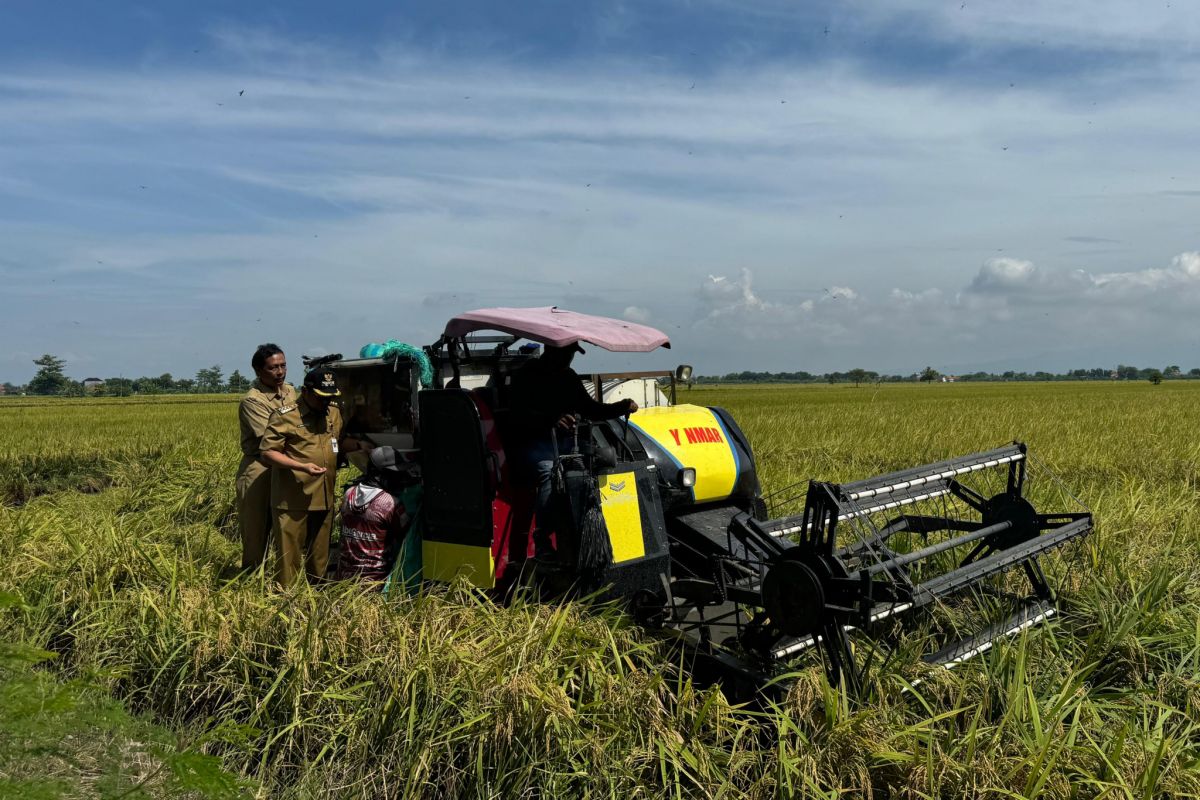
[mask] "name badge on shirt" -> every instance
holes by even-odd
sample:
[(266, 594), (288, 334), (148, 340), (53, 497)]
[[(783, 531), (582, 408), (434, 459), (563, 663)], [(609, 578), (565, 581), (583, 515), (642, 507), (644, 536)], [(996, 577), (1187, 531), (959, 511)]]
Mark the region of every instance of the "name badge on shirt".
[(337, 439), (331, 439), (332, 448), (332, 452), (336, 455), (339, 451), (339, 447)]

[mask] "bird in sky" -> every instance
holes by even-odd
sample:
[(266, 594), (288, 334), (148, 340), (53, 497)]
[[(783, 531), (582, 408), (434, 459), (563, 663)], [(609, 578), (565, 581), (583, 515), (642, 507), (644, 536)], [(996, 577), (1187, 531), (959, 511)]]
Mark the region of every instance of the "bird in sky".
[(244, 95), (245, 90), (243, 89), (244, 90), (240, 90), (238, 94), (239, 96), (239, 97)]

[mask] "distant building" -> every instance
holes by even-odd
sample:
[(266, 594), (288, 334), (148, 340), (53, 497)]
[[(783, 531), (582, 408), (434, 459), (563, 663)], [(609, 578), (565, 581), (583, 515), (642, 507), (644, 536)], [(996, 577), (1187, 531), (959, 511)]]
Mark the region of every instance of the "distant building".
[(85, 378), (82, 383), (85, 391), (93, 392), (104, 385), (104, 381), (99, 378)]
[(941, 378), (941, 382), (945, 383), (949, 383), (956, 382), (959, 376), (951, 375), (943, 375)]

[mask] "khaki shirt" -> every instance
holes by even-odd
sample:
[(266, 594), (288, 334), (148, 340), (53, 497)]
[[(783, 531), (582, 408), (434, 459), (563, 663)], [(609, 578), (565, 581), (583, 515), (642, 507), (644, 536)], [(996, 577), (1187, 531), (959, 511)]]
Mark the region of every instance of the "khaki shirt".
[(239, 421), (242, 452), (244, 456), (255, 459), (259, 456), (261, 439), (265, 433), (269, 417), (274, 410), (287, 405), (294, 405), (297, 399), (297, 392), (289, 383), (283, 383), (277, 391), (268, 390), (259, 380), (255, 380), (239, 406)]
[(325, 474), (314, 476), (299, 471), (276, 467), (272, 468), (271, 489), (272, 506), (278, 509), (297, 511), (334, 509), (335, 503), (336, 475), (338, 444), (343, 432), (343, 421), (339, 407), (332, 404), (324, 414), (310, 407), (302, 396), (295, 404), (287, 405), (272, 412), (260, 445), (261, 451), (276, 450), (300, 462), (317, 464), (326, 468)]

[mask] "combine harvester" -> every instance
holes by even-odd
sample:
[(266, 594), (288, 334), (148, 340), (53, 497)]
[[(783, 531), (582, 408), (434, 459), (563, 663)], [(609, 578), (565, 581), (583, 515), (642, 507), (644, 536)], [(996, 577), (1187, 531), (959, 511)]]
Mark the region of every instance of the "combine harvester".
[[(690, 378), (690, 369), (583, 376), (598, 400), (633, 395), (641, 407), (631, 418), (578, 425), (576, 454), (561, 457), (561, 492), (568, 512), (557, 527), (555, 561), (531, 560), (532, 488), (521, 483), (504, 448), (508, 377), (538, 351), (537, 344), (563, 346), (582, 341), (616, 352), (646, 352), (670, 346), (666, 335), (650, 327), (551, 308), (493, 309), (468, 312), (449, 321), (441, 338), (425, 350), (434, 368), (431, 388), (421, 388), (417, 363), (409, 357), (335, 360), (350, 432), (378, 443), (412, 450), (421, 467), (424, 489), (423, 578), (447, 582), (463, 574), (477, 587), (496, 591), (532, 580), (551, 593), (601, 591), (603, 596), (623, 599), (642, 622), (679, 640), (701, 677), (720, 679), (736, 691), (765, 686), (805, 651), (820, 651), (830, 684), (856, 694), (863, 686), (873, 655), (919, 613), (951, 606), (1004, 617), (925, 656), (927, 662), (951, 666), (986, 651), (996, 639), (1036, 624), (1056, 614), (1055, 597), (1038, 557), (1092, 532), (1092, 517), (1020, 443), (849, 483), (809, 481), (799, 495), (771, 505), (803, 511), (772, 519), (761, 491), (751, 445), (725, 409), (675, 403), (676, 382)], [(602, 565), (588, 564), (580, 538), (598, 503), (612, 556)], [(1040, 513), (1029, 499), (1073, 506), (1069, 512)]]

